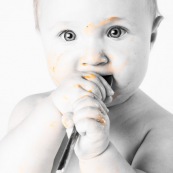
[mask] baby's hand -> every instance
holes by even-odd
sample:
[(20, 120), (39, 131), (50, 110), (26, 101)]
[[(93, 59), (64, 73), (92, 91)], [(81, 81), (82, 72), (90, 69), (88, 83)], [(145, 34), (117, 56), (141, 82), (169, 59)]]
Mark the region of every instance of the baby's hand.
[(79, 132), (80, 136), (75, 146), (75, 152), (79, 159), (89, 159), (97, 156), (104, 152), (108, 146), (109, 142), (109, 128), (110, 124), (109, 119), (107, 115), (108, 110), (103, 102), (92, 97), (88, 96), (87, 96), (80, 99), (74, 103), (74, 110), (73, 121), (75, 125), (78, 132)]
[(109, 143), (108, 135), (109, 133), (109, 119), (107, 115), (108, 110), (105, 104), (111, 101), (112, 99), (113, 92), (111, 88), (104, 78), (97, 74), (93, 73), (81, 73), (71, 75), (58, 86), (57, 90), (52, 93), (52, 98), (54, 103), (60, 112), (63, 114), (62, 119), (63, 124), (67, 128), (71, 128), (75, 124), (77, 130), (81, 135), (75, 147), (75, 151), (79, 159), (86, 159), (90, 158), (95, 157), (103, 152), (107, 147)]
[(80, 73), (76, 73), (69, 76), (64, 80), (60, 84), (57, 88), (52, 94), (51, 96), (53, 101), (55, 105), (58, 109), (63, 115), (66, 113), (73, 112), (73, 110), (72, 106), (75, 101), (86, 96), (95, 97), (106, 102), (110, 102), (112, 98), (113, 92), (111, 88), (108, 84), (100, 75), (93, 73), (86, 73), (82, 72)]

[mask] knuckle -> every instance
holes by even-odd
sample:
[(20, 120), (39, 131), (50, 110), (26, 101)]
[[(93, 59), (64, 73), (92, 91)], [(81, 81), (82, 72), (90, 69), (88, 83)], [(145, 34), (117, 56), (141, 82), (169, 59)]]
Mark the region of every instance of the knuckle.
[(96, 108), (101, 108), (100, 103), (97, 101), (93, 101), (92, 105), (93, 104)]

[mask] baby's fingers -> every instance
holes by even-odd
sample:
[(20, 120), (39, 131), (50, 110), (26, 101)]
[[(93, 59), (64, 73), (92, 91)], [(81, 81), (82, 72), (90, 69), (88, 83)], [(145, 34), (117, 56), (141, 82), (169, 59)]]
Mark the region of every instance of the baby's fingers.
[(105, 116), (102, 112), (97, 109), (99, 108), (91, 107), (86, 107), (84, 108), (83, 108), (75, 112), (73, 117), (73, 121), (75, 124), (82, 120), (87, 119), (93, 119), (98, 122), (102, 125), (104, 126), (106, 125), (106, 121)]
[(103, 101), (106, 97), (106, 91), (102, 83), (98, 77), (98, 75), (97, 75), (93, 73), (94, 74), (83, 74), (83, 78), (96, 84), (99, 89), (101, 92), (102, 98), (101, 98)]
[(100, 100), (99, 99), (97, 100), (93, 97), (87, 96), (85, 96), (79, 99), (73, 103), (73, 112), (75, 112), (83, 108), (88, 107), (95, 107), (105, 114), (107, 114), (109, 111), (104, 103)]
[[(98, 75), (98, 77), (105, 87), (107, 96), (113, 96), (114, 94), (114, 92), (111, 87), (108, 83), (102, 76)], [(113, 81), (113, 76), (112, 79)]]
[(100, 123), (96, 121), (93, 119), (86, 119), (84, 120), (85, 119), (78, 121), (75, 125), (76, 128), (78, 132), (81, 136), (84, 136), (88, 138), (94, 142), (94, 141), (97, 142), (98, 140), (102, 140), (103, 136), (107, 134), (107, 131), (104, 129), (108, 129)]
[[(87, 80), (94, 82), (99, 88), (102, 94), (102, 100), (105, 100), (107, 96), (108, 97), (113, 96), (114, 94), (114, 92), (111, 87), (109, 83), (100, 75), (96, 73), (92, 72), (91, 74), (87, 74), (83, 75), (83, 79), (84, 78)], [(112, 84), (113, 82), (113, 76), (109, 76), (109, 78), (111, 81)]]

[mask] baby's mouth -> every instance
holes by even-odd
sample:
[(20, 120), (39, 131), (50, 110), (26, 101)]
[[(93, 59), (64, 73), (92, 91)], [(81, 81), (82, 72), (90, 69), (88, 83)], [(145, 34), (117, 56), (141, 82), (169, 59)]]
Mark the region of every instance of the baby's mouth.
[(114, 81), (113, 75), (105, 75), (107, 76), (102, 76), (107, 82), (111, 87), (112, 89), (113, 85), (113, 79)]

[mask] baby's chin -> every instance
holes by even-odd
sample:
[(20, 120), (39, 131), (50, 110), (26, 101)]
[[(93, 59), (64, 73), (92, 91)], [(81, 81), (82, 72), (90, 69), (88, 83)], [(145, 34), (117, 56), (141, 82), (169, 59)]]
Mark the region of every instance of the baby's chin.
[(105, 104), (108, 108), (113, 107), (117, 107), (121, 106), (127, 102), (129, 99), (130, 101), (130, 99), (135, 93), (135, 91), (127, 93), (123, 93), (119, 94), (121, 92), (116, 91), (118, 92), (115, 91), (115, 94), (113, 96), (113, 100), (109, 103), (105, 103)]

